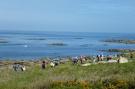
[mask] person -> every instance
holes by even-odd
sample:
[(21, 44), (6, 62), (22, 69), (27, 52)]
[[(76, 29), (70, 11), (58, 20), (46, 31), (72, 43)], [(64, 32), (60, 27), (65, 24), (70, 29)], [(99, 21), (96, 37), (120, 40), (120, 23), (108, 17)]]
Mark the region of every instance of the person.
[(132, 60), (133, 56), (133, 53), (130, 53), (130, 57)]
[(83, 56), (81, 56), (80, 59), (81, 64), (83, 64)]
[(88, 60), (87, 59), (85, 56), (81, 56), (80, 59), (81, 64), (85, 64), (83, 63)]
[(56, 66), (55, 65), (52, 61), (50, 64), (50, 65), (52, 68)]
[(60, 64), (57, 62), (55, 62), (55, 66), (58, 66)]
[(104, 57), (102, 53), (100, 56), (100, 60), (103, 61)]
[(20, 66), (21, 70), (21, 71), (25, 71), (26, 69), (24, 65), (22, 65)]
[(46, 65), (45, 67), (45, 61), (43, 61), (42, 64), (42, 69), (45, 69)]
[(117, 61), (117, 63), (120, 63), (120, 58), (118, 58)]
[(97, 61), (100, 61), (100, 57), (101, 56), (97, 55)]
[(13, 66), (14, 71), (17, 71), (17, 63), (14, 63)]
[(111, 60), (112, 58), (112, 57), (108, 55), (107, 57), (107, 61)]
[(13, 66), (14, 71), (25, 71), (26, 70), (25, 66), (18, 63), (14, 63)]
[(77, 64), (78, 60), (78, 57), (74, 57), (72, 58), (73, 64)]

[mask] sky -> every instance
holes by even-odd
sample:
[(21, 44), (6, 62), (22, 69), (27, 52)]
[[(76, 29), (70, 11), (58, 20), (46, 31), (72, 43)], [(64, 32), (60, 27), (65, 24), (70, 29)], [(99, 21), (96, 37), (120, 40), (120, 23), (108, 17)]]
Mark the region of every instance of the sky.
[(131, 32), (135, 33), (135, 0), (0, 0), (0, 30), (7, 30), (11, 31), (13, 30), (22, 31), (20, 30), (33, 31), (35, 30), (40, 31), (64, 31), (85, 32)]

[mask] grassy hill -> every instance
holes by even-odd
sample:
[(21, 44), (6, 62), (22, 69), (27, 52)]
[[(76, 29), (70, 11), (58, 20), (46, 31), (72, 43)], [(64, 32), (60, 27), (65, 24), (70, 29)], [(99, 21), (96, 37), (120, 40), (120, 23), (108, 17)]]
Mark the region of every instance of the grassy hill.
[(79, 65), (74, 65), (70, 62), (68, 62), (65, 64), (61, 64), (58, 66), (54, 68), (50, 68), (49, 66), (44, 70), (42, 70), (39, 64), (40, 63), (36, 63), (28, 62), (27, 66), (27, 70), (23, 72), (20, 71), (16, 72), (9, 68), (9, 66), (5, 67), (0, 67), (0, 89), (135, 89), (135, 62), (131, 62), (123, 64), (116, 64), (118, 63), (110, 64), (102, 64), (92, 65), (85, 67), (83, 67), (78, 64)]

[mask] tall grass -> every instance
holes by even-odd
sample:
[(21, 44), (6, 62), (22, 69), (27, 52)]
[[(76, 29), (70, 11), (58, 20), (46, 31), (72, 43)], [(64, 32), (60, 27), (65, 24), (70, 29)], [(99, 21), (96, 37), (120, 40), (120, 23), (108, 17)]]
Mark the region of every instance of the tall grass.
[(7, 67), (0, 69), (0, 89), (135, 89), (135, 62), (133, 62), (122, 64), (104, 64), (92, 65), (85, 67), (83, 67), (79, 65), (72, 65), (72, 63), (68, 62), (70, 63), (62, 64), (54, 68), (50, 68), (49, 66), (44, 70), (41, 69), (39, 64), (35, 63), (35, 64), (29, 66), (26, 71), (22, 72), (16, 72), (11, 69), (10, 69)]

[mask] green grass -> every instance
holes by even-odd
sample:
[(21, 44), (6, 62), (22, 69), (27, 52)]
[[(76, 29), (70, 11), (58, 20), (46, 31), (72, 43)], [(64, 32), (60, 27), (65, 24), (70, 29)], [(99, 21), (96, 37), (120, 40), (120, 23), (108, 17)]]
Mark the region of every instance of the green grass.
[(54, 68), (50, 68), (49, 66), (44, 70), (41, 69), (39, 64), (38, 63), (32, 64), (29, 66), (25, 72), (16, 72), (11, 69), (7, 68), (9, 67), (5, 67), (2, 69), (0, 69), (0, 89), (135, 89), (135, 62), (131, 62), (123, 64), (103, 64), (93, 65), (85, 67), (83, 67), (79, 65), (72, 65), (72, 63), (68, 62), (70, 63), (62, 64)]

